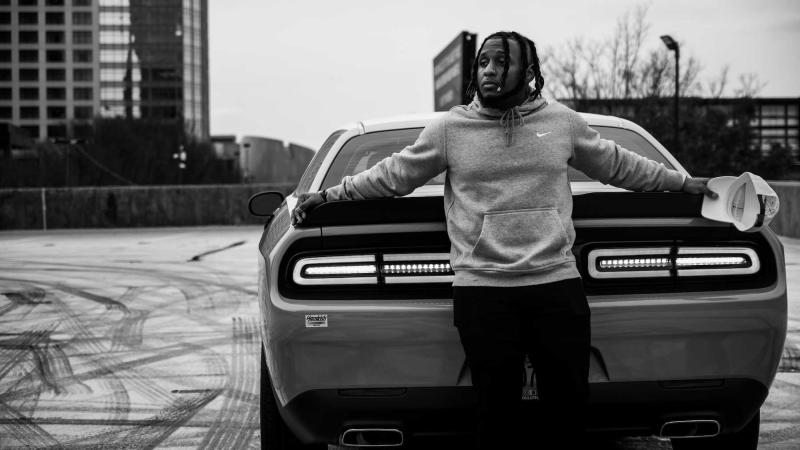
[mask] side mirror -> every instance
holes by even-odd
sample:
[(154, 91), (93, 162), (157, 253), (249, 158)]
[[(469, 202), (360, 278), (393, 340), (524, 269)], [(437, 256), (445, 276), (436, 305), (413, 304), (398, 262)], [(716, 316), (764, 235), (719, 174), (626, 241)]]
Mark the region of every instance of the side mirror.
[(264, 217), (271, 217), (276, 209), (280, 206), (284, 199), (284, 195), (282, 193), (274, 191), (269, 191), (265, 192), (261, 192), (254, 195), (249, 199), (249, 210), (252, 215)]

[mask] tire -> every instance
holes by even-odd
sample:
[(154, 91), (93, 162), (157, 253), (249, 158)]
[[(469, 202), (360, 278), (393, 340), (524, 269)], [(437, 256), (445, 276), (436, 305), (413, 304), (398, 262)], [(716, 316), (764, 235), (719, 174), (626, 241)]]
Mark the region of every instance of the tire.
[(266, 358), (264, 350), (262, 345), (261, 354), (260, 389), (260, 410), (261, 448), (265, 450), (327, 450), (327, 444), (305, 444), (301, 443), (284, 422), (279, 413), (277, 402), (275, 398), (266, 364)]
[(739, 432), (723, 435), (711, 438), (693, 438), (683, 439), (675, 438), (671, 439), (672, 448), (675, 450), (698, 450), (702, 449), (715, 450), (756, 450), (758, 446), (758, 442), (760, 422), (760, 410), (754, 416)]

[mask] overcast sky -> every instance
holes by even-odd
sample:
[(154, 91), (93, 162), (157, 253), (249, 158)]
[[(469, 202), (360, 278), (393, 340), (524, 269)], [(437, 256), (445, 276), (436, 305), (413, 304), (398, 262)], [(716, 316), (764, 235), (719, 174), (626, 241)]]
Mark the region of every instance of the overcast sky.
[(328, 134), (343, 124), (367, 118), (433, 110), (432, 58), (462, 30), (478, 33), (478, 41), (497, 30), (515, 30), (533, 39), (540, 48), (557, 47), (576, 36), (598, 41), (611, 36), (618, 18), (638, 5), (649, 5), (647, 20), (651, 26), (648, 41), (652, 49), (663, 45), (658, 36), (667, 33), (680, 42), (682, 59), (692, 55), (702, 64), (701, 79), (712, 79), (726, 63), (730, 68), (730, 82), (735, 88), (739, 74), (753, 72), (767, 84), (760, 96), (800, 98), (800, 0), (663, 0), (647, 2), (628, 0), (499, 0), (495, 1), (449, 0), (209, 0), (209, 38), (211, 133), (266, 136), (317, 148)]

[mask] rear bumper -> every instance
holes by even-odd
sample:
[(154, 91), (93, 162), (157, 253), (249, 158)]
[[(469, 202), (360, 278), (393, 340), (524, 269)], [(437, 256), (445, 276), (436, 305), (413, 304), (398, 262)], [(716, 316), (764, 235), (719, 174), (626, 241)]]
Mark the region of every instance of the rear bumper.
[[(336, 443), (344, 429), (366, 427), (399, 428), (410, 441), (434, 436), (467, 435), (471, 433), (472, 415), (475, 399), (473, 387), (386, 388), (384, 389), (326, 389), (307, 391), (297, 396), (281, 408), (281, 415), (295, 434), (303, 441)], [(601, 383), (592, 384), (588, 410), (588, 430), (593, 433), (616, 435), (657, 435), (663, 423), (671, 420), (694, 419), (714, 419), (721, 424), (723, 434), (740, 430), (758, 410), (767, 396), (768, 388), (757, 381), (744, 379), (728, 379), (697, 382), (649, 382)], [(537, 407), (535, 402), (526, 402), (531, 421), (536, 419)]]

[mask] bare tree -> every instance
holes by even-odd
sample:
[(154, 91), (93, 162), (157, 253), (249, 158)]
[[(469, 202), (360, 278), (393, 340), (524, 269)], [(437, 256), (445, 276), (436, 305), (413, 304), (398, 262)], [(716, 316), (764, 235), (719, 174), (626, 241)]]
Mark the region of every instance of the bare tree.
[(707, 84), (706, 95), (712, 98), (720, 98), (724, 93), (728, 83), (728, 77), (730, 66), (726, 64), (715, 79), (711, 79)]
[(746, 73), (739, 76), (740, 86), (735, 91), (735, 95), (739, 97), (754, 97), (768, 84), (760, 80), (757, 74), (753, 73)]
[[(556, 98), (566, 98), (575, 100), (594, 99), (629, 99), (672, 96), (675, 91), (675, 64), (673, 56), (667, 49), (660, 45), (649, 51), (645, 49), (651, 38), (649, 34), (651, 26), (647, 20), (649, 5), (638, 5), (621, 16), (617, 21), (613, 34), (607, 39), (590, 40), (580, 37), (571, 39), (561, 46), (544, 49), (543, 67), (548, 77), (546, 87), (548, 94)], [(681, 59), (680, 96), (708, 96), (716, 98), (722, 97), (728, 88), (729, 67), (725, 66), (716, 78), (704, 83), (700, 77), (702, 66), (694, 56)], [(733, 91), (735, 96), (744, 97), (756, 95), (767, 84), (761, 82), (755, 74), (746, 74), (739, 77), (740, 87)]]

